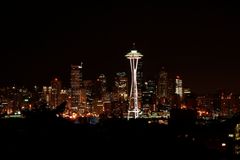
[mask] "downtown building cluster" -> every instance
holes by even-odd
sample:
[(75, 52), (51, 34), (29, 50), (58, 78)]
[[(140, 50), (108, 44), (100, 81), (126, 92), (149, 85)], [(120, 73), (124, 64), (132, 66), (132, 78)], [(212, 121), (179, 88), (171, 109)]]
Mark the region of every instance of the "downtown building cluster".
[[(54, 109), (63, 102), (67, 101), (66, 109), (63, 116), (74, 119), (78, 117), (95, 116), (100, 116), (108, 118), (126, 118), (128, 112), (131, 107), (131, 102), (130, 97), (131, 91), (131, 76), (125, 71), (115, 73), (114, 80), (110, 88), (108, 78), (104, 73), (100, 73), (95, 80), (88, 80), (84, 79), (83, 70), (84, 70), (83, 63), (79, 65), (70, 65), (70, 88), (66, 88), (62, 86), (62, 82), (59, 78), (55, 78), (51, 81), (49, 86), (35, 86), (30, 89), (22, 87), (12, 86), (2, 87), (0, 90), (0, 112), (4, 115), (20, 115), (22, 110), (33, 110), (40, 107), (42, 104), (46, 104), (49, 109)], [(137, 105), (140, 117), (145, 118), (152, 118), (157, 117), (169, 119), (171, 109), (195, 110), (199, 118), (207, 118), (209, 119), (221, 117), (229, 117), (240, 111), (240, 100), (239, 96), (229, 91), (218, 91), (214, 94), (199, 95), (193, 94), (189, 88), (184, 88), (184, 84), (182, 79), (179, 75), (175, 75), (166, 71), (164, 67), (161, 68), (156, 79), (148, 80), (144, 79), (143, 66), (143, 61), (139, 60), (137, 64), (136, 76), (137, 88)]]

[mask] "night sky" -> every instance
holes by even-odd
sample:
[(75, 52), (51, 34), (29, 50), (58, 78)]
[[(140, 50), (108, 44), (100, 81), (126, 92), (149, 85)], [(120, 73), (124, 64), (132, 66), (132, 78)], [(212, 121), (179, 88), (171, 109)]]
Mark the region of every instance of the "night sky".
[(240, 12), (234, 3), (229, 2), (219, 1), (209, 1), (182, 2), (177, 3), (174, 1), (164, 2), (155, 4), (150, 2), (140, 3), (136, 1), (131, 3), (113, 3), (88, 1), (90, 2), (82, 4), (59, 3), (51, 4), (30, 3), (19, 2), (19, 4), (8, 4), (2, 5), (0, 12), (1, 17), (0, 52), (1, 63), (0, 64), (0, 82), (2, 85), (15, 83), (26, 85), (42, 84), (49, 85), (52, 77), (57, 76), (64, 81), (64, 84), (69, 85), (70, 73), (70, 64), (80, 64), (82, 60), (84, 67), (84, 79), (94, 79), (99, 73), (104, 73), (108, 76), (113, 76), (115, 72), (122, 71), (129, 71), (129, 61), (123, 56), (130, 51), (133, 42), (136, 42), (136, 48), (143, 54), (144, 72), (145, 79), (153, 79), (163, 65), (170, 72), (181, 75), (183, 79), (184, 86), (189, 87), (194, 91), (198, 93), (212, 92), (222, 88), (226, 88), (236, 92), (240, 92), (240, 60), (239, 56), (240, 50)]

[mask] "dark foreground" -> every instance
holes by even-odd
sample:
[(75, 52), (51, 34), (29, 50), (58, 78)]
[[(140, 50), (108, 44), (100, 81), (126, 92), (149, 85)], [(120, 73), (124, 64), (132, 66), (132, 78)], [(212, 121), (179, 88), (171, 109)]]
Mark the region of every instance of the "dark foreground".
[(55, 159), (64, 157), (79, 159), (92, 158), (105, 159), (127, 159), (131, 158), (138, 159), (177, 159), (202, 159), (206, 160), (221, 159), (232, 159), (232, 156), (227, 147), (222, 147), (221, 144), (222, 139), (217, 137), (217, 130), (194, 126), (190, 128), (182, 126), (180, 127), (168, 125), (161, 125), (153, 123), (149, 124), (146, 120), (130, 121), (117, 119), (113, 119), (102, 121), (96, 125), (80, 124), (75, 124), (69, 121), (61, 119), (37, 119), (0, 119), (1, 155), (9, 159), (17, 155), (21, 158), (29, 158), (36, 159), (41, 158), (48, 159), (49, 155)]

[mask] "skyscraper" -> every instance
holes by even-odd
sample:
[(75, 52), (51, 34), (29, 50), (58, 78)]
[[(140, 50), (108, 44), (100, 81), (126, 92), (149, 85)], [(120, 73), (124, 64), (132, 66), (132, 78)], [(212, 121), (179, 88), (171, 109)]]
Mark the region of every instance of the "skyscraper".
[(127, 74), (124, 72), (118, 72), (117, 74), (116, 72), (115, 80), (114, 93), (115, 97), (114, 95), (114, 100), (121, 102), (127, 101), (128, 91), (128, 81)]
[(125, 55), (127, 59), (131, 60), (130, 61), (131, 75), (131, 87), (130, 92), (129, 103), (128, 118), (130, 117), (130, 113), (134, 113), (134, 118), (138, 118), (139, 116), (138, 95), (137, 78), (137, 74), (138, 60), (142, 58), (143, 55), (136, 50), (132, 50), (127, 54)]
[(153, 80), (150, 80), (146, 81), (144, 85), (144, 89), (142, 93), (143, 93), (142, 96), (142, 107), (143, 113), (147, 113), (150, 109), (154, 110), (153, 109), (156, 103), (156, 82)]
[(58, 78), (54, 78), (51, 82), (52, 93), (50, 94), (52, 94), (50, 104), (51, 105), (55, 107), (59, 105), (61, 102), (60, 94), (61, 90), (61, 82)]
[(80, 65), (71, 65), (71, 102), (72, 102), (71, 104), (72, 110), (78, 111), (80, 109), (81, 103), (81, 97), (80, 99), (81, 91), (81, 87), (83, 86), (82, 83), (83, 85), (82, 78), (82, 64)]
[(106, 94), (107, 89), (107, 85), (106, 76), (104, 74), (100, 74), (97, 80), (100, 84), (100, 91), (102, 95), (103, 97), (105, 93)]
[(157, 86), (157, 96), (159, 104), (164, 105), (172, 105), (172, 102), (173, 96), (175, 93), (175, 76), (173, 76), (166, 71), (164, 67), (162, 67), (160, 72), (159, 74)]
[(160, 71), (158, 83), (158, 98), (167, 98), (168, 96), (168, 75), (166, 71), (165, 71), (163, 67), (161, 71)]
[(175, 83), (176, 81), (176, 88), (175, 92), (178, 96), (179, 94), (179, 96), (181, 100), (183, 96), (183, 92), (182, 79), (179, 77), (181, 76), (176, 76)]

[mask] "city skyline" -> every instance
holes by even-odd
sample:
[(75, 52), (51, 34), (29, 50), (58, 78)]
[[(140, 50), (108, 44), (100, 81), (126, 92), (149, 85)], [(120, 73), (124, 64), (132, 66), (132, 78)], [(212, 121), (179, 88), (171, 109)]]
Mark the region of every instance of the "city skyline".
[(163, 65), (170, 72), (180, 75), (183, 79), (183, 85), (190, 88), (196, 92), (213, 92), (218, 89), (225, 88), (236, 92), (240, 91), (238, 85), (240, 81), (240, 77), (238, 73), (239, 63), (237, 54), (240, 50), (239, 43), (239, 25), (237, 21), (239, 17), (239, 12), (231, 4), (224, 6), (223, 2), (213, 3), (207, 3), (203, 1), (202, 3), (177, 4), (163, 3), (159, 4), (149, 3), (130, 3), (122, 5), (104, 4), (83, 4), (74, 6), (69, 4), (60, 4), (56, 7), (41, 5), (31, 8), (23, 5), (17, 6), (7, 6), (1, 16), (3, 21), (0, 51), (2, 61), (0, 65), (1, 79), (0, 83), (19, 83), (25, 85), (33, 85), (38, 83), (47, 85), (53, 77), (57, 76), (69, 85), (70, 69), (70, 65), (83, 63), (83, 79), (95, 79), (99, 74), (104, 73), (107, 77), (112, 76), (117, 72), (122, 71), (129, 72), (129, 62), (125, 59), (124, 55), (130, 51), (133, 42), (136, 42), (136, 48), (144, 55), (143, 64), (144, 76), (146, 80), (155, 78)]

